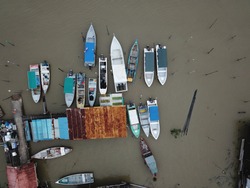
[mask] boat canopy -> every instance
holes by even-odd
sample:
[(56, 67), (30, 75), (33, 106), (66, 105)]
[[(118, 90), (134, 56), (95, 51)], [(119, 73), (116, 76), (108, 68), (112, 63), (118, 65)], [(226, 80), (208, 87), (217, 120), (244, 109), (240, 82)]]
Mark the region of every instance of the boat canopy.
[(163, 67), (163, 68), (167, 67), (167, 53), (166, 48), (161, 48), (159, 49), (158, 50), (158, 64), (159, 68)]
[(93, 62), (94, 64), (94, 60), (95, 54), (94, 54), (95, 52), (95, 43), (91, 42), (86, 42), (85, 55), (85, 62)]
[(134, 125), (139, 123), (139, 119), (138, 118), (136, 109), (131, 109), (133, 110), (129, 110), (129, 116), (130, 122), (133, 126)]
[(159, 121), (159, 115), (158, 106), (151, 106), (149, 107), (150, 117), (150, 121)]
[(150, 156), (146, 158), (145, 159), (146, 163), (148, 166), (152, 174), (157, 174), (158, 173), (158, 169), (157, 168), (155, 159), (153, 155)]
[(73, 93), (73, 90), (74, 82), (73, 78), (66, 77), (64, 81), (64, 93)]
[(36, 77), (35, 72), (33, 71), (29, 71), (27, 72), (28, 80), (28, 85), (29, 89), (36, 89), (37, 88)]
[(144, 55), (146, 55), (145, 58), (146, 63), (145, 61), (146, 64), (146, 72), (153, 72), (154, 70), (154, 53), (152, 52), (148, 52)]

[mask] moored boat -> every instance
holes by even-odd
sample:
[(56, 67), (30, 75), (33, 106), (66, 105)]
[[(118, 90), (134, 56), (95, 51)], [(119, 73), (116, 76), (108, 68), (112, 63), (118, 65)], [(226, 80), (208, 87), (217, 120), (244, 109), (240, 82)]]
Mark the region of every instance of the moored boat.
[(88, 87), (88, 98), (89, 104), (90, 106), (94, 106), (95, 101), (96, 97), (97, 81), (97, 79), (95, 78), (89, 78)]
[(107, 81), (108, 83), (107, 76), (107, 57), (104, 57), (102, 54), (99, 58), (99, 84), (98, 82), (99, 86), (99, 90), (101, 95), (106, 94), (107, 90)]
[(157, 44), (156, 47), (156, 57), (157, 73), (158, 79), (162, 86), (163, 85), (164, 85), (167, 79), (167, 51), (166, 46), (162, 46), (159, 44)]
[(88, 30), (86, 37), (85, 45), (84, 56), (84, 65), (89, 67), (89, 69), (90, 69), (95, 66), (95, 61), (96, 45), (96, 35), (93, 25), (91, 24)]
[(151, 133), (153, 137), (157, 140), (160, 134), (160, 128), (159, 115), (159, 111), (157, 101), (156, 99), (149, 98), (151, 99), (147, 100), (147, 103), (149, 115), (149, 120)]
[(134, 78), (135, 79), (137, 67), (138, 66), (139, 50), (138, 40), (135, 40), (134, 44), (132, 45), (128, 59), (127, 77), (127, 79), (128, 82), (133, 82)]
[(94, 183), (94, 174), (92, 173), (77, 173), (79, 174), (74, 174), (66, 176), (62, 178), (55, 182), (56, 184), (65, 185), (78, 185), (89, 184)]
[(147, 105), (143, 105), (141, 102), (140, 105), (138, 107), (138, 112), (141, 126), (146, 136), (149, 137), (150, 131), (149, 117), (148, 109)]
[(154, 48), (150, 48), (148, 45), (145, 49), (144, 47), (144, 78), (147, 85), (149, 88), (152, 84), (154, 79)]
[(49, 87), (50, 81), (50, 67), (49, 63), (45, 60), (41, 63), (40, 62), (40, 67), (41, 79), (41, 83), (43, 91), (43, 92), (45, 95)]
[(129, 121), (130, 127), (133, 134), (137, 139), (140, 135), (140, 126), (137, 110), (135, 104), (136, 103), (131, 103), (127, 105), (127, 109)]
[(50, 147), (52, 148), (48, 148), (40, 151), (32, 156), (31, 158), (40, 159), (52, 159), (56, 158), (61, 157), (71, 152), (72, 150), (71, 148), (65, 147)]
[(31, 77), (29, 78), (33, 79), (33, 80), (35, 87), (31, 89), (31, 92), (33, 100), (36, 103), (38, 103), (41, 97), (41, 88), (40, 75), (39, 64), (33, 64), (35, 65), (30, 65), (30, 72), (34, 72), (34, 75)]
[(111, 63), (112, 67), (113, 75), (115, 90), (117, 92), (124, 92), (128, 90), (127, 83), (127, 77), (125, 67), (123, 51), (121, 46), (119, 42), (115, 36), (114, 35), (111, 44), (110, 52), (111, 58)]
[(85, 73), (82, 73), (80, 72), (76, 74), (77, 83), (76, 92), (77, 104), (77, 108), (84, 108), (85, 102)]
[(75, 72), (74, 74), (72, 69), (68, 72), (67, 76), (64, 81), (64, 86), (65, 100), (67, 107), (70, 107), (72, 104), (74, 100), (75, 96), (75, 87), (76, 77)]

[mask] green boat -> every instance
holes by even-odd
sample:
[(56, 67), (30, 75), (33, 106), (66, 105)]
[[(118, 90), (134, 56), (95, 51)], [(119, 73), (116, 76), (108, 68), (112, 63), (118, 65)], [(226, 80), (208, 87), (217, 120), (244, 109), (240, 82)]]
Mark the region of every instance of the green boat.
[(127, 109), (129, 121), (130, 127), (133, 134), (136, 138), (139, 138), (140, 134), (140, 126), (137, 110), (135, 104), (136, 103), (131, 103), (127, 105)]
[(94, 177), (93, 173), (81, 173), (77, 174), (74, 174), (66, 176), (62, 178), (55, 182), (56, 184), (65, 185), (76, 185), (89, 184), (94, 183)]
[(127, 79), (128, 82), (133, 82), (134, 78), (135, 79), (137, 67), (138, 65), (139, 51), (138, 40), (136, 39), (133, 45), (132, 45), (128, 59), (127, 77)]

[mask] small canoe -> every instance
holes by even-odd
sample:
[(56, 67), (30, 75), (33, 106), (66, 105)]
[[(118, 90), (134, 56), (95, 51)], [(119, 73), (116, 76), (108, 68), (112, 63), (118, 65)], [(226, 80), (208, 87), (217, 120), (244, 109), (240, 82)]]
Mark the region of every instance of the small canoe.
[(84, 56), (84, 65), (89, 67), (89, 69), (90, 69), (95, 66), (95, 61), (96, 45), (96, 35), (93, 25), (91, 24), (88, 30), (86, 37), (85, 45)]
[(70, 70), (67, 75), (67, 76), (64, 81), (64, 86), (65, 100), (67, 107), (70, 107), (72, 104), (74, 100), (75, 96), (75, 88), (76, 76), (74, 72), (73, 74), (73, 70)]
[(102, 54), (99, 58), (99, 90), (101, 95), (106, 94), (107, 90), (107, 81), (108, 83), (107, 76), (107, 57), (104, 57)]
[(41, 83), (43, 91), (43, 92), (45, 95), (49, 87), (50, 81), (50, 67), (49, 63), (45, 60), (44, 62), (40, 63), (40, 67), (41, 79)]
[(131, 103), (127, 105), (127, 109), (129, 121), (130, 127), (133, 134), (136, 138), (139, 138), (140, 134), (140, 126), (137, 110), (135, 104), (136, 103)]
[(127, 77), (128, 82), (133, 82), (134, 78), (135, 80), (136, 72), (138, 65), (139, 51), (138, 40), (135, 40), (135, 41), (131, 48), (128, 59)]
[(48, 148), (40, 151), (32, 156), (31, 158), (40, 159), (52, 159), (56, 158), (61, 157), (71, 152), (72, 150), (71, 148), (65, 147), (50, 147), (52, 148)]
[(96, 97), (97, 81), (97, 79), (95, 78), (89, 78), (88, 87), (88, 96), (89, 104), (91, 107), (94, 106), (95, 101)]
[(156, 181), (158, 170), (157, 166), (156, 161), (148, 145), (144, 139), (142, 138), (140, 138), (140, 147), (142, 158), (143, 158), (145, 163), (149, 169), (151, 173), (153, 176), (154, 181)]
[(156, 59), (157, 71), (157, 75), (158, 79), (162, 86), (163, 85), (164, 85), (167, 79), (167, 51), (166, 46), (162, 46), (159, 44), (157, 44), (156, 47)]
[(79, 174), (74, 174), (66, 176), (62, 178), (55, 182), (56, 184), (65, 185), (78, 185), (89, 184), (94, 183), (94, 177), (93, 173), (77, 173)]
[(35, 87), (31, 89), (31, 91), (32, 97), (35, 103), (38, 103), (41, 97), (41, 86), (40, 77), (39, 64), (33, 64), (35, 65), (30, 65), (30, 72), (34, 72), (34, 76), (33, 76), (29, 78), (33, 79), (34, 84), (35, 82)]
[(140, 105), (138, 107), (138, 112), (141, 126), (146, 136), (149, 137), (150, 131), (149, 117), (148, 109), (147, 105), (143, 105), (141, 102)]
[(76, 92), (77, 104), (77, 108), (84, 108), (85, 102), (85, 73), (82, 73), (80, 72), (76, 74), (77, 80)]
[(148, 101), (147, 99), (147, 103), (149, 115), (149, 120), (151, 133), (153, 137), (157, 140), (160, 134), (160, 128), (159, 115), (159, 111), (157, 101), (156, 99), (151, 99), (151, 97)]
[(155, 58), (154, 53), (154, 48), (150, 48), (148, 45), (145, 49), (144, 47), (144, 78), (147, 85), (149, 88), (152, 84), (154, 79), (154, 56)]

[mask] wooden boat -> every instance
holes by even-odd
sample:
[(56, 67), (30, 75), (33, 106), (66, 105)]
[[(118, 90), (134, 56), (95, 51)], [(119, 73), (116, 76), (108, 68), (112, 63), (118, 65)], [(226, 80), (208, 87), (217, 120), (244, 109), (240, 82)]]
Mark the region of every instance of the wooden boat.
[(45, 95), (49, 87), (50, 81), (50, 67), (49, 63), (45, 60), (44, 62), (40, 63), (40, 67), (41, 79), (41, 83), (43, 91), (43, 92)]
[(75, 94), (75, 88), (76, 76), (74, 72), (73, 74), (73, 70), (70, 70), (67, 75), (67, 76), (64, 81), (64, 86), (65, 100), (67, 107), (70, 107), (72, 104), (74, 100)]
[(154, 181), (156, 181), (158, 170), (157, 166), (156, 161), (148, 145), (145, 140), (141, 137), (140, 140), (140, 146), (142, 158), (143, 158), (145, 163), (150, 170), (151, 174), (153, 175)]
[(149, 137), (150, 131), (149, 117), (148, 109), (147, 105), (143, 105), (141, 102), (140, 105), (138, 107), (138, 112), (141, 126), (146, 136)]
[(127, 105), (127, 109), (129, 122), (131, 130), (134, 136), (137, 138), (140, 136), (140, 126), (137, 110), (135, 104), (136, 103), (131, 103)]
[(156, 47), (156, 57), (157, 73), (158, 79), (162, 86), (163, 85), (164, 85), (167, 79), (167, 51), (166, 46), (162, 46), (159, 44), (157, 44)]
[(84, 108), (85, 102), (85, 73), (82, 73), (80, 72), (76, 74), (77, 83), (76, 92), (77, 104), (77, 108)]
[(48, 148), (40, 151), (32, 156), (31, 158), (40, 159), (52, 159), (56, 158), (61, 157), (71, 152), (72, 150), (71, 148), (65, 147), (50, 147), (52, 148)]
[(94, 106), (95, 101), (96, 97), (97, 81), (97, 79), (95, 78), (89, 78), (88, 87), (88, 96), (89, 104), (90, 106)]
[(84, 65), (89, 67), (89, 69), (90, 69), (95, 66), (95, 61), (96, 45), (96, 35), (93, 25), (91, 24), (88, 30), (86, 37), (85, 45), (84, 56)]
[(94, 177), (93, 173), (77, 173), (79, 174), (74, 174), (66, 176), (62, 178), (55, 182), (56, 184), (65, 185), (78, 185), (89, 184), (94, 183)]
[(28, 77), (33, 80), (30, 82), (34, 82), (36, 84), (32, 84), (36, 87), (32, 88), (31, 87), (31, 91), (32, 97), (35, 103), (38, 103), (41, 97), (41, 86), (40, 77), (39, 64), (33, 64), (35, 65), (30, 65), (30, 72), (34, 72), (34, 75), (32, 77)]
[(138, 40), (135, 40), (134, 44), (132, 45), (128, 59), (127, 77), (127, 79), (128, 82), (133, 82), (134, 78), (135, 79), (137, 67), (138, 65), (139, 51)]
[(115, 36), (114, 35), (111, 44), (110, 52), (111, 56), (111, 63), (112, 67), (113, 75), (115, 90), (117, 92), (124, 92), (128, 90), (127, 83), (127, 77), (125, 67), (123, 51), (121, 46), (119, 42)]
[(149, 120), (151, 133), (153, 137), (157, 140), (159, 136), (160, 132), (160, 126), (159, 117), (159, 113), (157, 101), (156, 99), (151, 99), (151, 97), (148, 101), (147, 99), (147, 103), (149, 115)]
[(107, 57), (104, 57), (102, 54), (99, 58), (99, 90), (101, 95), (106, 94), (107, 90), (107, 81), (108, 83), (107, 76)]
[(145, 49), (144, 47), (144, 78), (147, 85), (149, 88), (152, 84), (154, 79), (154, 48), (150, 48), (148, 45)]

